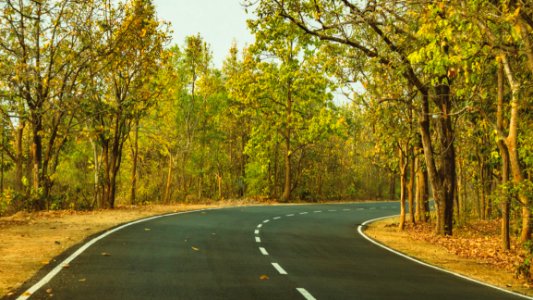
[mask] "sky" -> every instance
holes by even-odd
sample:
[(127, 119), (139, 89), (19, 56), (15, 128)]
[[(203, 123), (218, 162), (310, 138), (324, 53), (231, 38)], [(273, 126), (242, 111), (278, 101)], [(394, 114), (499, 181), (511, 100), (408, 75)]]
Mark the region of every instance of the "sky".
[(173, 44), (183, 45), (186, 36), (200, 34), (211, 47), (215, 67), (220, 68), (229, 51), (232, 44), (235, 40), (240, 50), (247, 44), (253, 43), (253, 37), (249, 32), (246, 25), (246, 19), (252, 17), (247, 15), (241, 2), (243, 0), (154, 0), (157, 12), (160, 19), (171, 22), (173, 31)]

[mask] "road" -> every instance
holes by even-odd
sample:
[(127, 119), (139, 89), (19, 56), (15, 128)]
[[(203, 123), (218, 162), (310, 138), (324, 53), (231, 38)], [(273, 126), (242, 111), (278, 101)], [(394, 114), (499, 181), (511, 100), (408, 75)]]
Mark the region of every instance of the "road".
[(228, 208), (194, 212), (163, 217), (125, 227), (96, 242), (73, 260), (47, 283), (33, 294), (29, 299), (84, 299), (343, 299), (484, 299), (522, 299), (517, 296), (501, 292), (415, 263), (385, 250), (367, 241), (357, 233), (357, 226), (366, 220), (398, 213), (398, 203), (355, 203), (349, 204), (272, 206)]

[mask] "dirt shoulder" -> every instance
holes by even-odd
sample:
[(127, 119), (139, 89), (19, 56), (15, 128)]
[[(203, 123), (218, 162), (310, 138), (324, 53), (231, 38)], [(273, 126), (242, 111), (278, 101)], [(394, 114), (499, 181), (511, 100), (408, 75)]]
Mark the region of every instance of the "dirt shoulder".
[(465, 276), (509, 290), (533, 297), (533, 289), (524, 278), (519, 278), (516, 274), (516, 269), (523, 259), (523, 252), (515, 243), (510, 251), (499, 250), (498, 222), (479, 222), (456, 229), (453, 237), (436, 237), (432, 234), (433, 226), (429, 225), (407, 226), (406, 230), (400, 232), (397, 227), (398, 218), (390, 218), (369, 224), (365, 231), (368, 236), (391, 248), (422, 261)]
[(101, 210), (85, 212), (75, 211), (56, 211), (33, 213), (20, 212), (12, 216), (0, 218), (0, 298), (10, 295), (26, 281), (35, 275), (41, 268), (51, 263), (53, 259), (71, 247), (98, 233), (127, 222), (151, 216), (175, 212), (209, 208), (217, 208), (232, 205), (247, 205), (251, 203), (230, 202), (232, 203), (218, 203), (214, 205), (178, 205), (160, 206), (156, 205), (132, 207), (124, 207), (112, 210)]

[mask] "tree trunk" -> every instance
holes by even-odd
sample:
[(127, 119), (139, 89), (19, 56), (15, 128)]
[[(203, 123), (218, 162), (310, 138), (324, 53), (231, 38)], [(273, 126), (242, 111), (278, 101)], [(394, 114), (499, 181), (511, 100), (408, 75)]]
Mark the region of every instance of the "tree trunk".
[(291, 187), (292, 189), (291, 174), (292, 171), (291, 166), (291, 142), (292, 110), (292, 104), (291, 81), (289, 80), (287, 87), (286, 119), (286, 124), (284, 140), (285, 140), (285, 177), (284, 188), (283, 193), (281, 199), (282, 202), (289, 202), (291, 198)]
[(408, 162), (406, 159), (404, 151), (403, 152), (400, 146), (399, 148), (399, 158), (400, 180), (400, 213), (399, 226), (399, 230), (404, 230), (405, 222), (405, 211), (406, 178), (406, 173)]
[(421, 157), (417, 155), (415, 159), (416, 171), (416, 218), (418, 222), (426, 223), (429, 219), (429, 201), (428, 192), (427, 171), (423, 168)]
[(44, 210), (46, 204), (42, 194), (42, 151), (42, 136), (43, 129), (41, 116), (40, 116), (35, 113), (32, 116), (32, 143), (31, 147), (32, 167), (32, 194), (35, 202), (34, 203), (36, 209), (40, 210)]
[[(506, 55), (501, 55), (501, 61), (511, 89), (511, 116), (509, 122), (509, 132), (504, 141), (507, 147), (509, 154), (509, 163), (514, 184), (519, 186), (524, 180), (520, 164), (517, 139), (518, 139), (518, 127), (520, 104), (519, 100), (520, 84), (516, 82), (507, 59)], [(531, 216), (530, 201), (528, 196), (523, 189), (519, 188), (518, 195), (522, 208), (522, 230), (520, 239), (523, 243), (531, 239)]]
[(134, 131), (134, 139), (132, 151), (132, 167), (131, 182), (130, 201), (131, 205), (134, 205), (136, 201), (136, 196), (137, 178), (137, 174), (138, 152), (138, 145), (139, 123), (139, 118), (135, 118)]
[(89, 138), (93, 151), (94, 169), (94, 191), (92, 208), (94, 208), (96, 204), (101, 206), (101, 203), (100, 199), (101, 201), (100, 184), (100, 174), (101, 166), (99, 158), (97, 146), (93, 139)]
[(23, 194), (24, 188), (23, 182), (24, 166), (24, 159), (23, 138), (25, 125), (25, 121), (19, 118), (20, 122), (16, 128), (15, 137), (15, 184), (14, 186), (16, 191)]
[(510, 249), (510, 201), (506, 186), (509, 179), (509, 155), (507, 147), (504, 141), (504, 124), (503, 120), (504, 108), (504, 71), (502, 62), (498, 60), (498, 67), (497, 78), (498, 82), (497, 101), (497, 128), (498, 136), (497, 145), (502, 158), (501, 173), (501, 180), (502, 192), (500, 195), (502, 215), (501, 224), (501, 229), (502, 247), (505, 251)]
[(169, 204), (170, 202), (171, 187), (172, 177), (173, 158), (171, 153), (169, 151), (169, 161), (168, 165), (167, 178), (165, 188), (164, 199), (164, 203)]
[(449, 103), (449, 86), (440, 86), (437, 95), (440, 111), (442, 114), (438, 123), (440, 145), (443, 147), (439, 156), (439, 165), (437, 169), (436, 160), (433, 151), (430, 128), (429, 97), (428, 92), (424, 90), (421, 91), (422, 97), (422, 109), (420, 119), (420, 130), (428, 174), (432, 187), (434, 199), (437, 211), (437, 216), (436, 233), (440, 235), (452, 235), (453, 204), (453, 200), (455, 180), (455, 155), (453, 147), (453, 142), (451, 134), (451, 123), (447, 114)]
[(415, 156), (411, 147), (409, 147), (408, 152), (409, 156), (408, 154), (409, 174), (409, 180), (407, 184), (407, 190), (409, 210), (410, 220), (414, 225), (416, 223), (415, 216), (415, 204), (414, 197), (415, 175), (415, 165), (414, 158)]

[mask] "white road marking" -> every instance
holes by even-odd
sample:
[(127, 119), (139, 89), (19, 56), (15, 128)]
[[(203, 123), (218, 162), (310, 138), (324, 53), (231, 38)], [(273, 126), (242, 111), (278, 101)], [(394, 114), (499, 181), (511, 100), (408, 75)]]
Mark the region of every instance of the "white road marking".
[(309, 213), (308, 212), (301, 212), (300, 215), (304, 215)]
[(343, 211), (350, 211), (352, 209), (343, 209)]
[(316, 300), (316, 298), (311, 295), (306, 289), (302, 288), (297, 288), (297, 291), (301, 293), (299, 294), (303, 294), (301, 295), (307, 300)]
[(259, 237), (255, 237), (255, 241), (258, 243), (261, 243), (261, 238)]
[(254, 232), (255, 235), (257, 235), (261, 232), (260, 231), (256, 229)]
[(321, 213), (323, 211), (320, 210), (316, 210), (318, 211), (314, 211), (314, 213)]
[(271, 220), (267, 219), (263, 221), (263, 223), (267, 223)]
[(274, 217), (273, 220), (278, 220), (282, 218), (278, 216), (276, 217)]
[(261, 224), (257, 225), (257, 228), (261, 228), (263, 225), (264, 224)]
[(295, 215), (293, 214), (288, 214), (285, 216), (289, 217), (293, 217)]
[(364, 210), (364, 208), (357, 208), (358, 211), (360, 211)]
[(259, 247), (260, 252), (264, 255), (266, 256), (269, 255), (265, 248), (263, 247)]
[(331, 212), (336, 212), (338, 210), (332, 209), (327, 211)]
[(272, 266), (282, 275), (287, 275), (288, 273), (277, 263), (272, 263)]
[(60, 272), (67, 265), (95, 243), (104, 238), (122, 229), (130, 226), (136, 224), (141, 223), (160, 218), (165, 217), (196, 212), (205, 212), (205, 210), (193, 210), (191, 211), (180, 212), (146, 218), (128, 223), (110, 230), (94, 238), (82, 246), (63, 261), (55, 267), (46, 275), (39, 281), (34, 285), (25, 291), (22, 295), (17, 298), (17, 300), (25, 300), (29, 298), (37, 291), (46, 284)]

